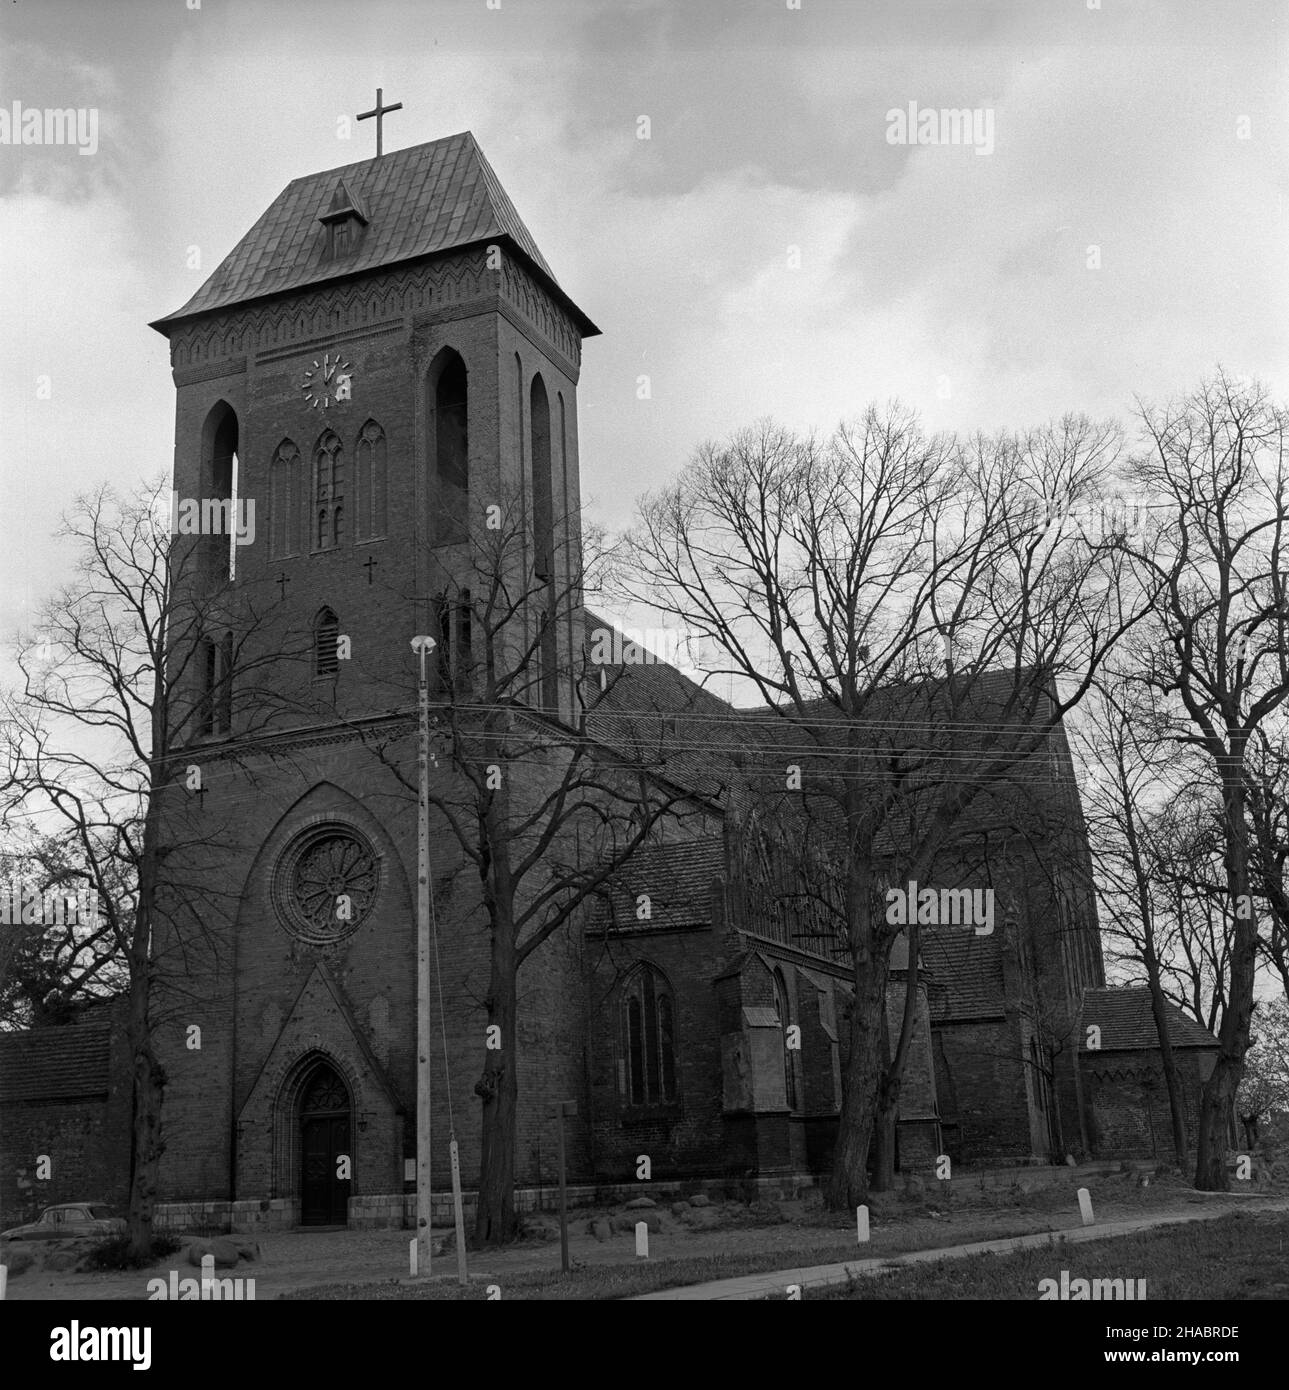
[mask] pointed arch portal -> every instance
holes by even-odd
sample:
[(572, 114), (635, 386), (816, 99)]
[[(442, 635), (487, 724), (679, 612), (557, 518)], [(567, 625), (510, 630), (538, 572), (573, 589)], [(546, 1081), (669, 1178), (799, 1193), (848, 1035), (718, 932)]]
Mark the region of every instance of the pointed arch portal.
[(329, 1062), (319, 1059), (303, 1078), (299, 1094), (299, 1131), (301, 1224), (305, 1226), (345, 1226), (348, 1218), (348, 1200), (353, 1188), (352, 1103), (345, 1081)]

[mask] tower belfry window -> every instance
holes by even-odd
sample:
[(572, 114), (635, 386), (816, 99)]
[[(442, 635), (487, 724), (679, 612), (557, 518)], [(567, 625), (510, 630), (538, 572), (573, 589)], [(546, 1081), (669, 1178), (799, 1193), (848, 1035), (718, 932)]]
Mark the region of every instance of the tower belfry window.
[(314, 673), (316, 677), (334, 676), (338, 673), (339, 635), (339, 624), (337, 615), (329, 608), (324, 607), (317, 615), (314, 626)]
[(467, 371), (460, 355), (446, 348), (431, 369), (430, 380), (431, 425), (429, 442), (433, 464), (434, 486), (432, 490), (433, 524), (432, 532), (436, 543), (460, 542), (468, 536), (469, 458), (469, 408)]
[(239, 429), (236, 413), (224, 402), (220, 402), (210, 411), (203, 432), (203, 454), (198, 506), (200, 521), (197, 544), (198, 587), (208, 593), (235, 577)]

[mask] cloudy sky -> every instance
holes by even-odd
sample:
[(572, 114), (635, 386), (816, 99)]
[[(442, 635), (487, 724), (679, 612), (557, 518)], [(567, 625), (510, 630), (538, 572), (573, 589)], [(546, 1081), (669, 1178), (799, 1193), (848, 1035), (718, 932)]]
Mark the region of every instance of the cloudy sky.
[[(869, 401), (898, 395), (936, 427), (1027, 425), (1070, 410), (1128, 416), (1136, 395), (1155, 400), (1187, 389), (1218, 362), (1289, 395), (1285, 255), (1288, 7), (1276, 0), (820, 0), (623, 0), (16, 0), (0, 9), (0, 110), (73, 106), (98, 112), (97, 150), (0, 144), (0, 466), (11, 517), (0, 626), (8, 634), (61, 578), (66, 555), (48, 539), (73, 494), (105, 478), (128, 483), (170, 467), (174, 397), (164, 340), (145, 325), (184, 302), (290, 179), (374, 154), (372, 123), (352, 124), (380, 87), (405, 108), (386, 119), (387, 150), (472, 129), (562, 284), (604, 330), (586, 349), (580, 394), (583, 488), (593, 514), (618, 523), (641, 487), (668, 477), (700, 442), (769, 413), (794, 426), (828, 428)], [(974, 109), (992, 146), (890, 144), (888, 111)], [(651, 377), (651, 399), (637, 399), (639, 376)]]

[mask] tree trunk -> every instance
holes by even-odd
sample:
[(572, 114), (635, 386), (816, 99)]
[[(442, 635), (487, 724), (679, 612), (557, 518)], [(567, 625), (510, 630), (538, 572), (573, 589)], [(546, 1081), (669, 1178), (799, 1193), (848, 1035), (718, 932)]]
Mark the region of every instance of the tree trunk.
[(1161, 984), (1159, 961), (1155, 946), (1153, 908), (1150, 890), (1150, 875), (1144, 863), (1137, 828), (1136, 811), (1129, 788), (1129, 780), (1120, 747), (1118, 769), (1119, 785), (1123, 794), (1124, 823), (1131, 859), (1143, 932), (1142, 950), (1165, 1082), (1169, 1100), (1174, 1152), (1179, 1167), (1186, 1168), (1188, 1143), (1182, 1093), (1168, 1026), (1166, 1005)]
[[(158, 1182), (159, 1163), (164, 1147), (161, 1138), (161, 1114), (164, 1086), (164, 1073), (153, 1051), (147, 1014), (145, 984), (142, 990), (131, 989), (130, 1018), (127, 1035), (133, 1060), (132, 1155), (127, 1221), (130, 1256), (143, 1260), (152, 1253), (153, 1218)], [(144, 996), (141, 1010), (134, 997), (137, 992)]]
[[(153, 912), (157, 895), (160, 824), (160, 789), (153, 771), (145, 814), (136, 909), (128, 949), (129, 977), (127, 1038), (132, 1060), (132, 1137), (127, 1225), (130, 1255), (142, 1261), (152, 1254), (153, 1216), (162, 1153), (161, 1122), (165, 1074), (154, 1050), (150, 1010), (153, 979)], [(154, 755), (153, 768), (159, 765)]]
[(1171, 1043), (1166, 1006), (1160, 979), (1159, 962), (1153, 946), (1153, 928), (1148, 924), (1144, 947), (1144, 955), (1154, 1019), (1160, 1050), (1162, 1068), (1169, 1101), (1173, 1146), (1177, 1164), (1181, 1169), (1186, 1169), (1188, 1148), (1186, 1122), (1181, 1084)]
[(500, 1032), (491, 1035), (501, 1046), (486, 1049), (483, 1075), (475, 1090), (482, 1099), (482, 1152), (475, 1234), (478, 1244), (498, 1245), (512, 1241), (518, 1232), (514, 1203), (514, 1179), (517, 1138), (517, 971), (512, 930), (504, 912), (494, 931), (487, 1016), (489, 1028), (496, 1027)]
[(1242, 1078), (1251, 1025), (1257, 942), (1256, 921), (1249, 887), (1243, 782), (1243, 747), (1236, 745), (1228, 758), (1235, 771), (1225, 790), (1225, 851), (1227, 886), (1234, 922), (1230, 959), (1230, 985), (1220, 1030), (1218, 1057), (1203, 1092), (1198, 1139), (1195, 1188), (1206, 1191), (1229, 1191), (1229, 1177), (1226, 1167), (1226, 1149), (1236, 1093)]
[(870, 1190), (878, 1192), (890, 1191), (895, 1185), (897, 1120), (900, 1083), (899, 1078), (892, 1077), (888, 1069), (879, 1080), (875, 1125), (873, 1173)]
[(885, 1010), (885, 983), (887, 956), (871, 956), (854, 964), (855, 995), (849, 1029), (850, 1052), (843, 1084), (843, 1095), (828, 1195), (830, 1208), (847, 1211), (866, 1201), (869, 1185), (867, 1166), (873, 1133), (878, 1084), (886, 1059), (883, 1052), (883, 1022)]
[(900, 1034), (892, 1056), (889, 1044), (889, 1016), (883, 1000), (883, 1055), (891, 1058), (883, 1070), (877, 1093), (876, 1146), (872, 1190), (889, 1191), (895, 1186), (898, 1122), (902, 1082), (916, 1020), (918, 973), (918, 955), (920, 948), (919, 926), (915, 921), (906, 927), (908, 958)]

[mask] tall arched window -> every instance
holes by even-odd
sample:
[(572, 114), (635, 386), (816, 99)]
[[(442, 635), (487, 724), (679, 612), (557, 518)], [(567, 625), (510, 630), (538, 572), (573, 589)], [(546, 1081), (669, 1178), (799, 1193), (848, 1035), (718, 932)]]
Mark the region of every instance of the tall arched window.
[(300, 528), (302, 507), (301, 486), (301, 465), (298, 448), (290, 439), (283, 439), (275, 451), (270, 466), (270, 541), (272, 558), (280, 558), (297, 554), (300, 549)]
[(313, 516), (314, 520), (313, 549), (320, 550), (334, 548), (340, 545), (343, 537), (344, 482), (343, 475), (343, 453), (340, 438), (328, 429), (319, 439), (314, 452)]
[(795, 1051), (788, 1046), (789, 1029), (793, 1022), (789, 994), (782, 971), (776, 968), (773, 975), (775, 1003), (782, 1036), (782, 1050), (786, 1098), (789, 1109), (795, 1111), (798, 1107), (796, 1076)]
[(436, 359), (429, 376), (431, 417), (430, 436), (434, 482), (432, 535), (440, 544), (466, 539), (469, 480), (469, 421), (467, 372), (461, 357), (449, 348)]
[(557, 609), (554, 572), (554, 523), (552, 499), (551, 411), (544, 382), (539, 374), (534, 376), (530, 389), (531, 451), (533, 487), (534, 577), (544, 585), (544, 606), (538, 636), (540, 656), (540, 697), (542, 707), (552, 712), (559, 711), (559, 691)]
[(621, 1044), (623, 1097), (630, 1104), (654, 1104), (675, 1101), (677, 1093), (674, 997), (665, 976), (653, 966), (641, 963), (632, 973), (624, 986), (621, 1004), (622, 1031)]
[(535, 375), (530, 388), (531, 449), (533, 492), (534, 570), (537, 579), (549, 580), (553, 573), (553, 518), (551, 476), (551, 433), (549, 400), (541, 375)]
[(472, 618), (471, 591), (463, 587), (454, 598), (445, 592), (436, 596), (435, 604), (438, 632), (436, 653), (438, 681), (438, 693), (445, 699), (450, 699), (453, 694), (468, 694), (471, 687), (472, 655)]
[(204, 637), (200, 643), (198, 665), (202, 688), (198, 727), (201, 734), (208, 736), (226, 734), (231, 731), (233, 687), (233, 634), (227, 631), (219, 642)]
[(314, 648), (315, 676), (334, 676), (338, 670), (339, 621), (336, 614), (329, 607), (323, 607), (317, 615), (314, 624)]
[(201, 523), (201, 532), (198, 547), (201, 559), (198, 566), (202, 588), (208, 591), (233, 578), (236, 521), (237, 453), (239, 442), (239, 428), (236, 414), (226, 402), (220, 401), (209, 412), (203, 430), (200, 494), (197, 501)]
[(382, 427), (373, 420), (368, 420), (360, 430), (355, 452), (355, 539), (366, 540), (385, 537), (387, 529), (387, 498), (386, 439)]

